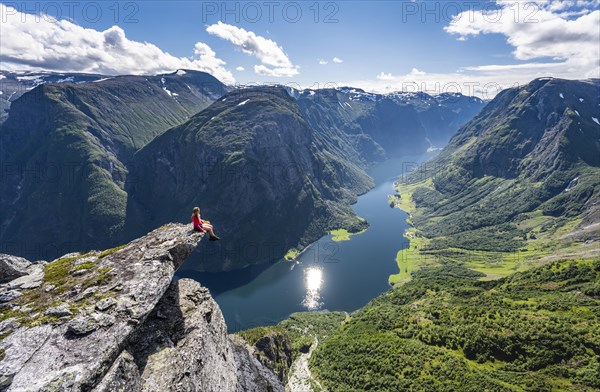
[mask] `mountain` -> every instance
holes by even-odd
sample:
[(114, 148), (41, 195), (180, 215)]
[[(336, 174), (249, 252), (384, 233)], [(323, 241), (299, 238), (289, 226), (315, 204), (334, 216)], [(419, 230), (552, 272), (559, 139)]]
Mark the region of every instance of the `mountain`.
[(96, 74), (70, 73), (40, 72), (12, 72), (0, 70), (0, 124), (7, 118), (10, 107), (13, 102), (26, 92), (31, 90), (41, 84), (48, 83), (73, 83), (77, 84), (98, 81), (107, 78), (107, 76)]
[(375, 160), (425, 151), (429, 148), (438, 148), (444, 146), (455, 132), (481, 110), (486, 104), (479, 98), (447, 93), (434, 96), (423, 93), (411, 93), (373, 94), (356, 88), (345, 87), (336, 89), (294, 91), (302, 111), (313, 128), (328, 132), (344, 133), (355, 149), (363, 151), (368, 159)]
[(529, 262), (568, 257), (600, 257), (597, 242), (600, 238), (600, 124), (598, 118), (600, 103), (600, 79), (577, 81), (544, 78), (535, 80), (524, 86), (503, 91), (455, 135), (439, 156), (399, 181), (398, 187), (400, 204), (410, 212), (415, 229), (410, 234), (421, 258), (464, 260), (479, 268), (491, 276), (526, 267)]
[[(404, 103), (388, 97), (372, 95), (353, 89), (304, 90), (300, 91), (277, 86), (248, 88), (232, 91), (182, 125), (168, 131), (137, 152), (133, 160), (127, 187), (128, 199), (126, 234), (134, 238), (149, 227), (156, 227), (174, 218), (182, 220), (187, 219), (193, 206), (198, 205), (226, 240), (216, 244), (210, 255), (204, 254), (201, 260), (190, 258), (196, 269), (210, 272), (238, 268), (279, 259), (289, 250), (301, 250), (330, 230), (341, 228), (356, 231), (365, 227), (365, 223), (356, 218), (349, 206), (373, 185), (365, 170), (369, 165), (392, 154), (425, 151), (432, 145), (426, 140), (440, 129), (423, 125), (425, 117), (432, 125), (445, 109), (440, 107), (439, 101), (427, 95), (416, 96)], [(483, 101), (457, 96), (461, 109), (446, 109), (454, 114), (453, 121), (458, 122), (480, 108)], [(444, 131), (449, 134), (455, 124), (450, 123)], [(426, 114), (428, 110), (435, 111), (436, 115)], [(438, 98), (452, 101), (448, 96)], [(427, 108), (435, 104), (436, 110)]]
[[(123, 246), (103, 251), (69, 254), (49, 263), (33, 263), (20, 259), (19, 264), (29, 263), (30, 273), (0, 285), (0, 391), (33, 391), (46, 390), (79, 391), (212, 391), (216, 392), (255, 391), (284, 391), (285, 378), (279, 378), (267, 354), (277, 353), (285, 363), (291, 362), (289, 340), (276, 334), (271, 335), (272, 341), (263, 340), (252, 347), (238, 337), (230, 337), (220, 309), (206, 288), (189, 279), (173, 280), (174, 272), (201, 241), (204, 235), (191, 232), (191, 225), (168, 224)], [(265, 359), (254, 357), (262, 352)]]
[[(206, 73), (180, 70), (173, 74), (153, 76), (121, 76), (88, 83), (41, 84), (12, 103), (10, 115), (0, 128), (0, 158), (3, 168), (3, 178), (0, 208), (3, 212), (0, 230), (0, 238), (6, 253), (30, 256), (35, 259), (55, 257), (67, 250), (99, 248), (118, 242), (125, 220), (126, 194), (123, 188), (127, 174), (127, 166), (135, 151), (172, 126), (182, 123), (223, 94), (227, 89), (221, 82)], [(28, 238), (27, 243), (20, 242), (20, 238)]]
[[(0, 222), (0, 239), (4, 252), (39, 259), (49, 259), (68, 251), (108, 247), (135, 237), (172, 219), (186, 219), (192, 204), (200, 204), (225, 234), (239, 233), (238, 242), (214, 246), (223, 254), (237, 254), (231, 264), (211, 259), (212, 266), (231, 268), (276, 259), (294, 247), (298, 251), (331, 229), (342, 227), (358, 231), (366, 225), (355, 217), (350, 207), (357, 195), (366, 192), (373, 184), (364, 171), (370, 164), (398, 154), (420, 152), (439, 145), (484, 105), (484, 101), (460, 95), (395, 94), (378, 95), (351, 88), (300, 91), (289, 89), (285, 98), (280, 90), (278, 102), (267, 103), (270, 92), (284, 88), (260, 87), (234, 90), (228, 98), (201, 112), (230, 89), (203, 72), (180, 70), (171, 74), (152, 76), (121, 76), (92, 80), (97, 75), (35, 74), (22, 76), (9, 74), (2, 80), (39, 84), (12, 103), (8, 118), (0, 127), (3, 180), (0, 207), (4, 212)], [(183, 124), (190, 135), (201, 127), (211, 138), (183, 138), (159, 138), (164, 131)], [(160, 155), (170, 164), (170, 176), (152, 174), (155, 157)], [(298, 211), (292, 217), (299, 224), (286, 228), (284, 215), (291, 211)], [(253, 95), (267, 94), (257, 108), (261, 113), (250, 110), (255, 107)], [(196, 148), (206, 152), (199, 158), (191, 151)], [(262, 234), (252, 228), (261, 221)], [(239, 215), (252, 222), (249, 226), (239, 219)], [(167, 150), (164, 143), (177, 144)], [(262, 173), (243, 173), (252, 170)]]
[(217, 243), (210, 254), (204, 253), (200, 268), (208, 271), (227, 270), (276, 259), (292, 248), (302, 248), (319, 238), (328, 230), (344, 227), (354, 231), (364, 227), (364, 222), (355, 216), (350, 207), (357, 195), (365, 192), (374, 184), (362, 169), (360, 155), (355, 151), (348, 157), (329, 147), (323, 135), (313, 130), (305, 119), (298, 103), (281, 87), (259, 87), (233, 91), (193, 117), (189, 121), (162, 134), (134, 155), (126, 190), (128, 194), (126, 233), (136, 237), (148, 227), (156, 227), (171, 219), (190, 220), (192, 206), (200, 206), (203, 215), (214, 223), (218, 233), (226, 240)]

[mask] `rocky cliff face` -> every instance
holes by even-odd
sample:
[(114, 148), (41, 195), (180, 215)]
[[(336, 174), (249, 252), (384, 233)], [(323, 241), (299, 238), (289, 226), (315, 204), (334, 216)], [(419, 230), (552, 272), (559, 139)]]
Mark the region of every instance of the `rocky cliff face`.
[(3, 255), (0, 262), (1, 280), (11, 280), (0, 287), (0, 391), (227, 391), (264, 390), (283, 391), (283, 386), (273, 372), (255, 359), (248, 345), (238, 339), (232, 342), (219, 308), (206, 288), (191, 279), (173, 280), (174, 272), (202, 240), (203, 235), (191, 231), (190, 225), (168, 224), (124, 246), (100, 252), (67, 255), (50, 263), (35, 264)]

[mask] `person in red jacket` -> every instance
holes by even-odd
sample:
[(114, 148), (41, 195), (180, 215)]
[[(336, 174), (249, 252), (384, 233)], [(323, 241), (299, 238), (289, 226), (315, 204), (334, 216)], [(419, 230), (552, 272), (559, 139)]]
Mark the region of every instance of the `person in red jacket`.
[(193, 225), (195, 231), (204, 232), (202, 233), (208, 232), (210, 236), (209, 240), (214, 241), (221, 239), (214, 234), (213, 225), (206, 223), (201, 219), (200, 212), (200, 207), (193, 207), (192, 221)]

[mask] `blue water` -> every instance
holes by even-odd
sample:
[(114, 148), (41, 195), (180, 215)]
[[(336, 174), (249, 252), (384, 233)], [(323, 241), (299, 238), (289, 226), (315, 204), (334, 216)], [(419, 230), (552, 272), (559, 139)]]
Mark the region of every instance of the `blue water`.
[(373, 167), (369, 172), (376, 185), (372, 190), (360, 197), (353, 208), (357, 215), (366, 219), (371, 226), (365, 233), (351, 236), (350, 241), (334, 242), (328, 234), (306, 249), (295, 262), (282, 261), (266, 266), (259, 266), (231, 272), (212, 274), (195, 272), (192, 265), (187, 264), (178, 272), (178, 276), (196, 279), (211, 290), (224, 315), (230, 332), (262, 325), (272, 325), (286, 318), (293, 312), (301, 311), (336, 310), (353, 311), (365, 305), (372, 299), (389, 289), (388, 276), (399, 271), (395, 259), (398, 251), (407, 247), (409, 242), (402, 236), (407, 226), (405, 212), (389, 206), (388, 195), (394, 194), (393, 183), (397, 178), (428, 158), (431, 154), (421, 156), (392, 159)]

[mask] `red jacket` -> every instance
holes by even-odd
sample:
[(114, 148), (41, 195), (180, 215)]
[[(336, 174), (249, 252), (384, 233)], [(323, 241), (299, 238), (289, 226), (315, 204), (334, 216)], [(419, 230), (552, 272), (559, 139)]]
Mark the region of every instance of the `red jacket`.
[(202, 225), (205, 223), (200, 218), (194, 215), (193, 217), (192, 215), (192, 220), (195, 231), (196, 230), (203, 232), (205, 232), (205, 231), (202, 227)]

